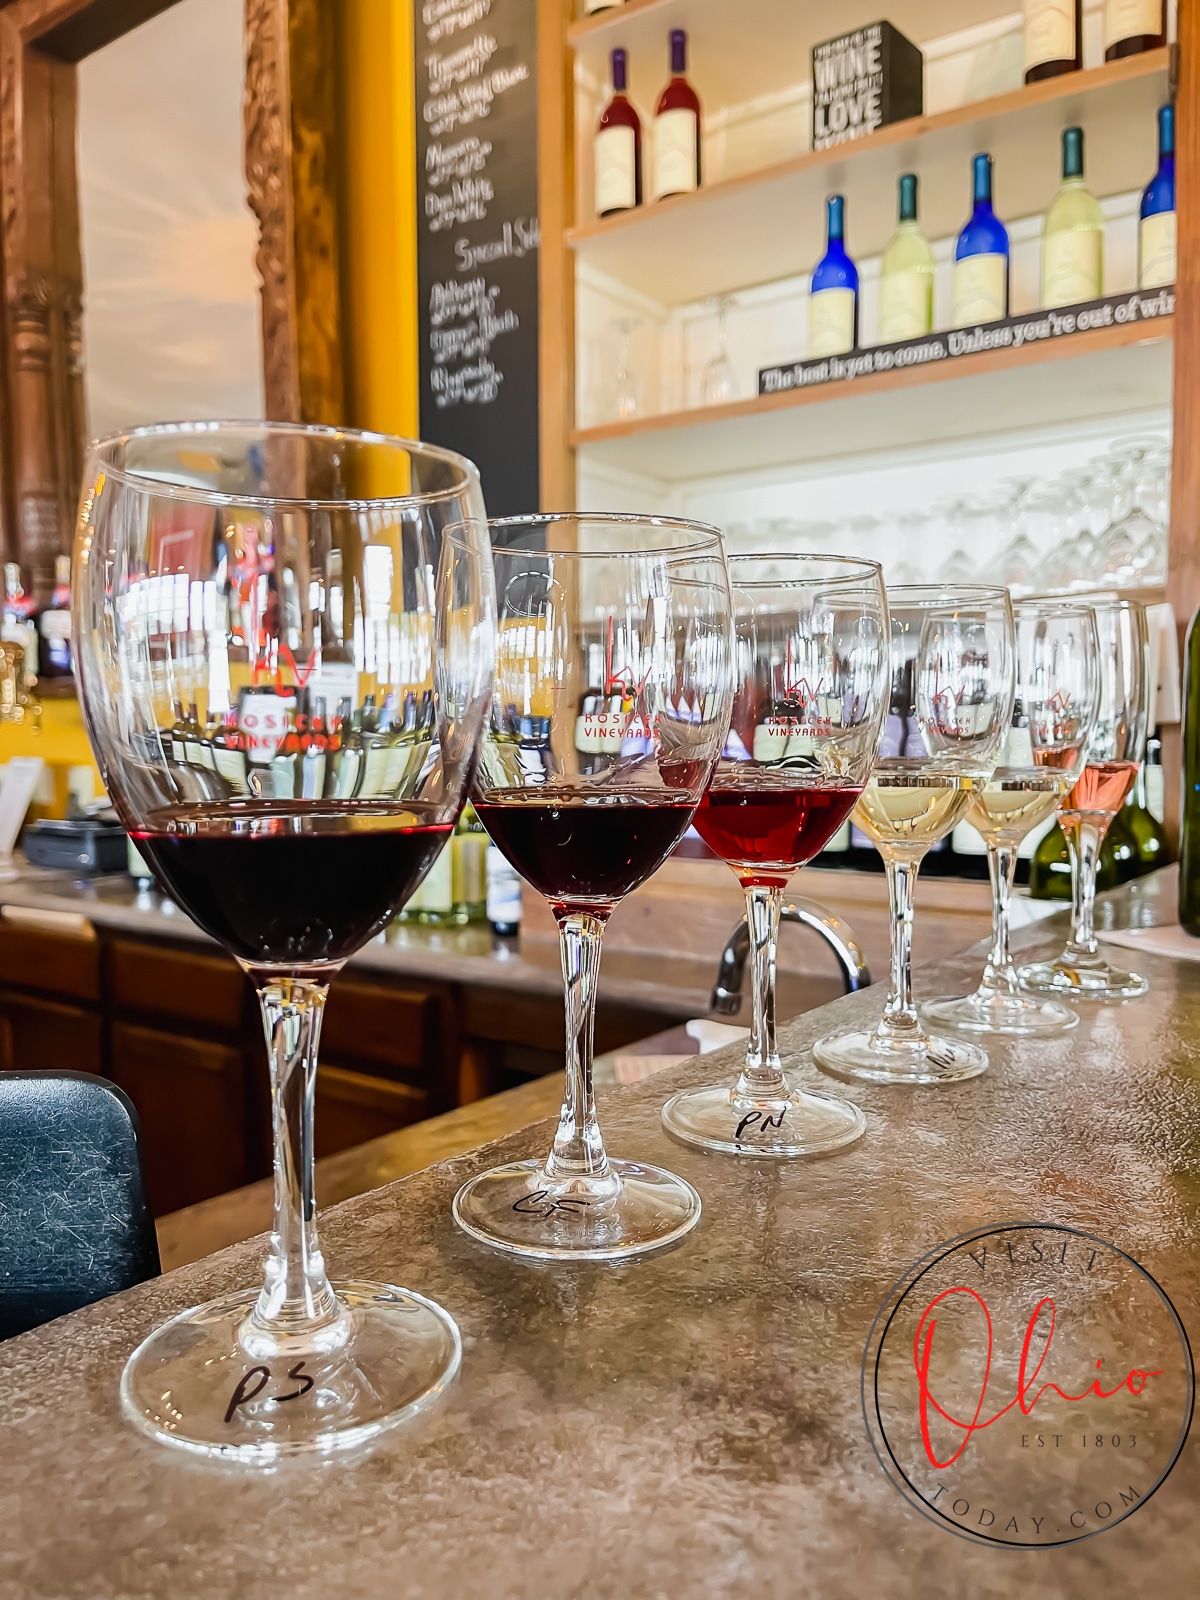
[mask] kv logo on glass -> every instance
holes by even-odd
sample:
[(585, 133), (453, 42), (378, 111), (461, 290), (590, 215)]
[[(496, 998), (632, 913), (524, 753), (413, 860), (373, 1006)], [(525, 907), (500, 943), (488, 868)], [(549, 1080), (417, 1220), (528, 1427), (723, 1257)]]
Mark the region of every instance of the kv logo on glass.
[(901, 1278), (876, 1316), (864, 1357), (861, 1394), (868, 1433), (884, 1471), (910, 1504), (953, 1531), (984, 1543), (1047, 1547), (1073, 1542), (1115, 1525), (1141, 1506), (1164, 1481), (1182, 1449), (1191, 1420), (1195, 1382), (1190, 1347), (1179, 1317), (1163, 1290), (1139, 1264), (1104, 1240), (1064, 1226), (1030, 1223), (980, 1230), (941, 1246)]

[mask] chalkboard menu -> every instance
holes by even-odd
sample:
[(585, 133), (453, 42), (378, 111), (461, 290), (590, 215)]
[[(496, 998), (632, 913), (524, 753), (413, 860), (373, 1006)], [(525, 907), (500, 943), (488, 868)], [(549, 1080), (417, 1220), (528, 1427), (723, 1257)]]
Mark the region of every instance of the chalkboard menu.
[(477, 463), (490, 516), (532, 512), (539, 508), (536, 0), (418, 0), (414, 10), (417, 104), (418, 271), (422, 439), (459, 451)]

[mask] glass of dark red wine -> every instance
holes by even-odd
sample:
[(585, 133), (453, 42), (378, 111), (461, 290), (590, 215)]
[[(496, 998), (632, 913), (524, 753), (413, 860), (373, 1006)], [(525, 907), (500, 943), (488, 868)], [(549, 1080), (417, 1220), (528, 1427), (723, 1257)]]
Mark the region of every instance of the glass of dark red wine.
[(380, 931), (411, 895), (454, 828), (488, 712), (495, 653), (495, 600), (484, 510), (476, 469), (452, 453), (379, 436), (284, 424), (201, 424), (145, 428), (94, 444), (88, 456), (77, 533), (74, 631), (81, 702), (108, 793), (163, 890), (236, 959), (258, 989), (270, 1063), (276, 1210), (263, 1284), (185, 1311), (149, 1335), (127, 1363), (120, 1390), (125, 1411), (150, 1436), (205, 1455), (266, 1464), (293, 1453), (353, 1448), (410, 1415), (442, 1392), (459, 1367), (460, 1339), (451, 1316), (427, 1299), (390, 1283), (328, 1280), (315, 1228), (313, 1118), (318, 1039), (328, 984), (349, 956)]
[(553, 1146), (544, 1158), (507, 1163), (469, 1180), (455, 1197), (454, 1217), (470, 1236), (515, 1256), (546, 1260), (621, 1259), (668, 1246), (686, 1234), (700, 1217), (700, 1200), (690, 1183), (654, 1165), (607, 1155), (597, 1121), (592, 1082), (593, 1024), (604, 927), (615, 906), (663, 863), (687, 830), (725, 742), (732, 697), (731, 595), (720, 534), (704, 525), (651, 516), (549, 515), (492, 523), (498, 615), (497, 670), (490, 725), (483, 739), (472, 795), (476, 812), (501, 852), (551, 907), (559, 929), (566, 1004), (566, 1093)]
[(1094, 917), (1097, 865), (1105, 834), (1133, 788), (1145, 749), (1150, 679), (1149, 633), (1145, 609), (1140, 603), (1111, 598), (1089, 601), (1095, 617), (1099, 646), (1100, 680), (1099, 708), (1087, 745), (1085, 763), (1071, 790), (1058, 803), (1058, 820), (1067, 841), (1072, 870), (1073, 925), (1070, 939), (1058, 959), (1019, 968), (1020, 986), (1036, 994), (1077, 999), (1122, 1001), (1143, 996), (1150, 986), (1142, 975), (1113, 966), (1101, 952), (1095, 931)]
[(889, 661), (887, 609), (881, 568), (871, 561), (799, 554), (730, 557), (736, 628), (736, 686), (730, 731), (721, 759), (694, 819), (703, 841), (732, 868), (744, 889), (752, 968), (753, 1028), (744, 1067), (737, 1081), (678, 1093), (662, 1109), (663, 1126), (676, 1138), (709, 1151), (759, 1157), (791, 1158), (824, 1154), (858, 1140), (866, 1126), (859, 1108), (831, 1094), (807, 1090), (787, 1078), (777, 1049), (775, 1003), (776, 948), (783, 895), (792, 873), (819, 853), (847, 820), (870, 775), (888, 701)]

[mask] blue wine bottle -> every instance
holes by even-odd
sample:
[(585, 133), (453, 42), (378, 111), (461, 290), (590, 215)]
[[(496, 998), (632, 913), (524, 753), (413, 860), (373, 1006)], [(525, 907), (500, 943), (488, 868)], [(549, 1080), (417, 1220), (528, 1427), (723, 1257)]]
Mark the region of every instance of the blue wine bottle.
[(859, 279), (857, 268), (845, 249), (844, 238), (845, 201), (841, 195), (834, 195), (827, 198), (827, 240), (825, 254), (812, 272), (809, 308), (809, 357), (816, 358), (844, 354), (853, 350), (858, 342), (858, 301)]
[(1009, 313), (1009, 239), (1007, 231), (995, 214), (992, 202), (992, 158), (985, 152), (973, 157), (973, 212), (958, 238), (955, 252), (953, 325), (958, 328), (987, 323), (1005, 318)]
[(1157, 171), (1143, 193), (1140, 209), (1139, 242), (1139, 289), (1148, 289), (1173, 284), (1176, 276), (1175, 125), (1175, 107), (1169, 103), (1160, 108), (1158, 114), (1158, 133), (1159, 151)]

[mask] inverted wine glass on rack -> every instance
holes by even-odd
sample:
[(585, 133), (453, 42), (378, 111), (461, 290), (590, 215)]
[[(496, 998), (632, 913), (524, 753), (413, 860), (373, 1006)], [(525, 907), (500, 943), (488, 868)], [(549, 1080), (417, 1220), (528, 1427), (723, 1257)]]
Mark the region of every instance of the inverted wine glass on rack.
[(670, 1245), (698, 1221), (701, 1200), (688, 1182), (659, 1167), (607, 1155), (596, 1117), (592, 1081), (593, 1026), (603, 930), (614, 907), (662, 864), (686, 831), (726, 740), (732, 696), (731, 595), (720, 535), (706, 526), (657, 517), (549, 515), (496, 522), (492, 527), (499, 612), (498, 667), (492, 712), (473, 788), (475, 810), (500, 851), (551, 906), (560, 934), (566, 1006), (566, 1092), (557, 1132), (547, 1157), (505, 1164), (474, 1177), (456, 1195), (453, 1215), (468, 1235), (512, 1255), (548, 1260), (625, 1258)]
[(1091, 602), (1097, 626), (1101, 670), (1098, 713), (1087, 746), (1085, 766), (1072, 788), (1059, 804), (1058, 819), (1067, 841), (1072, 871), (1073, 929), (1065, 950), (1055, 961), (1021, 967), (1018, 976), (1023, 987), (1036, 994), (1098, 1000), (1127, 1000), (1147, 993), (1146, 978), (1111, 965), (1099, 949), (1094, 923), (1097, 864), (1104, 837), (1135, 783), (1145, 747), (1149, 685), (1149, 638), (1145, 608), (1135, 602), (1104, 598)]
[(849, 816), (869, 777), (887, 703), (890, 678), (887, 613), (881, 570), (876, 563), (830, 556), (781, 554), (730, 558), (737, 646), (737, 679), (731, 726), (724, 753), (694, 820), (704, 842), (730, 865), (744, 888), (752, 963), (753, 1029), (743, 1070), (737, 1081), (678, 1093), (662, 1109), (665, 1129), (684, 1142), (720, 1153), (793, 1158), (826, 1153), (857, 1140), (866, 1126), (861, 1110), (841, 1098), (804, 1089), (787, 1078), (777, 1049), (775, 1011), (776, 949), (783, 893), (793, 872), (820, 852)]
[[(495, 651), (495, 602), (483, 504), (476, 469), (452, 453), (385, 437), (285, 424), (201, 424), (144, 428), (91, 446), (77, 531), (74, 633), (80, 694), (89, 734), (109, 795), (163, 890), (233, 956), (257, 988), (270, 1060), (276, 1209), (263, 1282), (184, 1312), (153, 1332), (130, 1357), (120, 1385), (124, 1411), (150, 1436), (201, 1454), (267, 1464), (292, 1453), (356, 1447), (437, 1397), (458, 1370), (461, 1340), (451, 1316), (423, 1296), (388, 1283), (329, 1281), (316, 1233), (313, 1176), (313, 1110), (318, 1041), (327, 987), (347, 958), (382, 929), (411, 894), (454, 829), (488, 708)], [(462, 530), (453, 546), (439, 532), (449, 522)]]
[(980, 587), (946, 588), (888, 587), (891, 686), (887, 720), (873, 774), (856, 806), (853, 819), (878, 847), (887, 871), (891, 918), (891, 987), (878, 1025), (826, 1036), (813, 1047), (818, 1065), (838, 1077), (879, 1083), (942, 1084), (973, 1077), (987, 1069), (988, 1055), (974, 1043), (928, 1035), (914, 1005), (911, 980), (911, 941), (915, 879), (925, 853), (963, 818), (973, 796), (993, 774), (1012, 712), (1014, 695), (1013, 616), (1007, 589)]
[(1036, 997), (1022, 991), (1009, 946), (1009, 903), (1019, 847), (1028, 834), (1050, 819), (1081, 773), (1098, 706), (1100, 666), (1095, 614), (1088, 605), (1030, 600), (1015, 607), (1017, 700), (1000, 759), (992, 778), (973, 793), (965, 816), (986, 841), (993, 898), (993, 944), (980, 984), (970, 996), (933, 1000), (921, 1009), (926, 1021), (971, 1032), (1032, 1036), (1058, 1035), (1078, 1026), (1078, 1012), (1051, 996)]

